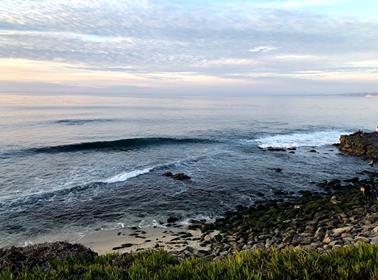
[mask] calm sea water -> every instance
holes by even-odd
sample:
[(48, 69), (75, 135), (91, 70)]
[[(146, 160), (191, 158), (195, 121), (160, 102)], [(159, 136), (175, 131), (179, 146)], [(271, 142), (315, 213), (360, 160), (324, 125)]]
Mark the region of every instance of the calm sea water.
[[(337, 142), (340, 134), (360, 129), (373, 130), (378, 124), (378, 99), (360, 96), (262, 97), (176, 97), (144, 98), (126, 97), (40, 96), (0, 95), (0, 246), (59, 239), (77, 240), (84, 234), (94, 230), (136, 225), (153, 225), (173, 214), (184, 220), (191, 218), (214, 218), (238, 205), (250, 205), (258, 201), (274, 198), (275, 189), (288, 191), (294, 195), (303, 190), (317, 190), (315, 183), (324, 179), (354, 176), (358, 171), (377, 168), (369, 166), (362, 160), (340, 154), (332, 144)], [(162, 175), (165, 171), (184, 172), (192, 177), (188, 182), (175, 181)], [(297, 147), (296, 153), (282, 152), (264, 152), (260, 147)], [(273, 168), (283, 168), (282, 173), (277, 173)], [(309, 152), (315, 147), (317, 153)]]

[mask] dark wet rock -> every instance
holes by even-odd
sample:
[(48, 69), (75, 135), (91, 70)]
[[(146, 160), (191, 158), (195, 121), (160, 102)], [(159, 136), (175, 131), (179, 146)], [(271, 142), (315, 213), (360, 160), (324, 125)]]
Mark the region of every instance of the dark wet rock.
[(342, 181), (346, 182), (351, 183), (356, 183), (360, 181), (360, 178), (359, 177), (355, 177), (351, 179), (345, 179)]
[(286, 191), (285, 191), (277, 189), (272, 189), (273, 194), (279, 196), (284, 196), (290, 194)]
[(283, 169), (281, 168), (274, 168), (273, 170), (279, 173), (282, 172)]
[(191, 177), (183, 173), (180, 173), (174, 174), (171, 172), (167, 172), (162, 175), (173, 179), (176, 180), (183, 181), (192, 179), (191, 178)]
[(287, 151), (286, 150), (285, 148), (269, 147), (268, 147), (267, 150), (273, 152)]
[(172, 224), (177, 222), (181, 219), (179, 217), (175, 216), (171, 216), (167, 219), (167, 223)]
[(236, 208), (236, 210), (240, 212), (245, 210), (248, 209), (248, 208), (242, 205), (237, 205)]
[(291, 147), (286, 150), (293, 151), (294, 151), (298, 148), (294, 147)]
[(168, 171), (169, 172), (166, 172), (162, 175), (168, 177), (172, 177), (173, 175), (173, 173)]
[(351, 155), (359, 156), (371, 159), (378, 159), (378, 132), (366, 133), (361, 131), (356, 132), (350, 135), (342, 135), (340, 138), (340, 144), (339, 149), (344, 152)]
[(199, 229), (201, 230), (203, 228), (204, 224), (198, 221), (191, 221), (189, 225), (188, 224), (188, 229), (191, 230), (195, 230)]
[(186, 180), (190, 180), (191, 178), (191, 177), (183, 173), (178, 173), (172, 176), (172, 178), (176, 180), (182, 180), (180, 181)]
[(50, 262), (53, 260), (63, 260), (68, 258), (79, 257), (86, 261), (90, 262), (93, 261), (97, 254), (91, 250), (81, 245), (64, 242), (57, 242), (53, 243), (46, 243), (24, 247), (12, 247), (8, 249), (0, 249), (0, 272), (7, 267), (16, 275), (20, 273), (23, 269), (39, 267), (45, 271), (49, 271), (52, 267)]
[(266, 195), (264, 193), (260, 192), (255, 192), (256, 195), (260, 197), (264, 197)]
[(312, 150), (310, 150), (308, 151), (312, 153), (316, 153), (318, 152), (314, 149), (310, 149)]
[(180, 238), (184, 238), (189, 239), (190, 237), (194, 237), (193, 236), (190, 232), (179, 232), (178, 234), (182, 237)]

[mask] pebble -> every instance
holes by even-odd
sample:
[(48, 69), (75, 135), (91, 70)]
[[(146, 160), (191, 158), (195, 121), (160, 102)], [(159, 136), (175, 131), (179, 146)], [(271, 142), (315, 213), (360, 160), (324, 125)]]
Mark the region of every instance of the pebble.
[(350, 227), (346, 227), (338, 228), (334, 229), (333, 232), (335, 235), (339, 235), (343, 233), (350, 232), (352, 228), (353, 227), (348, 226)]

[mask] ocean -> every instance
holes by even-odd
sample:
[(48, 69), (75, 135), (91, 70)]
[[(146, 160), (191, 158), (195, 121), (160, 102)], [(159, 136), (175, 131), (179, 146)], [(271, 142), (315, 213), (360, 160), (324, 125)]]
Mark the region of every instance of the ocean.
[[(361, 170), (378, 170), (360, 159), (342, 154), (332, 144), (337, 143), (340, 135), (360, 129), (374, 130), (378, 123), (378, 98), (360, 95), (320, 96), (194, 96), (105, 97), (91, 96), (35, 96), (3, 94), (0, 99), (0, 246), (21, 245), (37, 242), (59, 240), (77, 241), (89, 232), (129, 226), (158, 226), (172, 216), (177, 216), (184, 224), (190, 219), (213, 219), (239, 205), (248, 206), (266, 200), (279, 198), (281, 191), (286, 192), (286, 197), (295, 196), (306, 190), (319, 191), (316, 183), (326, 179), (354, 177)], [(185, 173), (192, 178), (188, 181), (177, 181), (162, 175), (167, 171)], [(268, 147), (297, 149), (290, 151), (267, 151)]]

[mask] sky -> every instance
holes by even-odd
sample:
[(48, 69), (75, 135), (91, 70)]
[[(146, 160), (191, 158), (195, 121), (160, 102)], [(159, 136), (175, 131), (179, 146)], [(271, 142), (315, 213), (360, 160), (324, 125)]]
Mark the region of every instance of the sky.
[(0, 92), (43, 93), (59, 93), (130, 94), (154, 93), (265, 94), (378, 93), (378, 1), (374, 0), (210, 0), (74, 0), (0, 0)]

